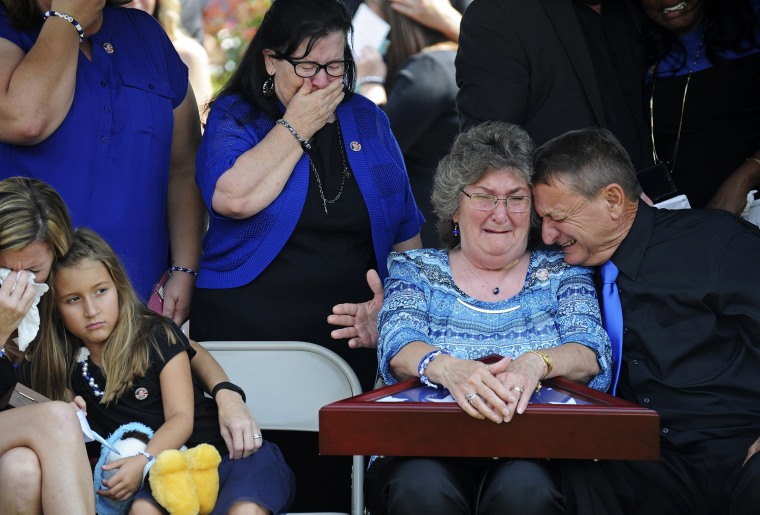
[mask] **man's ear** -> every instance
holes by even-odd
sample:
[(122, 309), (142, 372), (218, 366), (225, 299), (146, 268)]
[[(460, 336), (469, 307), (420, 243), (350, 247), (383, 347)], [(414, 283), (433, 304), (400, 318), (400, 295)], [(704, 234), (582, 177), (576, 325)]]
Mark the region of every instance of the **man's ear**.
[(611, 183), (603, 188), (602, 193), (605, 202), (612, 218), (615, 219), (619, 218), (623, 213), (626, 200), (625, 193), (622, 187), (616, 183)]

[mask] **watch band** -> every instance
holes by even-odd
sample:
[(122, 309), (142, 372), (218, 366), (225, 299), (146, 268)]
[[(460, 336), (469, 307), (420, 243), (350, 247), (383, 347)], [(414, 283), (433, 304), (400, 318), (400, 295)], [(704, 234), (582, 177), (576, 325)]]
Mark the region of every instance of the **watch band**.
[(214, 386), (211, 392), (211, 396), (215, 399), (218, 391), (224, 389), (233, 391), (239, 394), (242, 398), (243, 402), (246, 402), (246, 397), (245, 393), (242, 388), (230, 382), (225, 381), (219, 383)]

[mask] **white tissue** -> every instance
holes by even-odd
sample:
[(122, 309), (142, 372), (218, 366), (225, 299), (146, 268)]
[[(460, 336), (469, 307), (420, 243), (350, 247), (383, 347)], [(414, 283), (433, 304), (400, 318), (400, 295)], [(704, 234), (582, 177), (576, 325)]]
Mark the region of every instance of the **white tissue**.
[(741, 212), (741, 217), (747, 220), (756, 225), (760, 226), (760, 199), (756, 200), (755, 198), (755, 194), (758, 190), (751, 190), (747, 195), (747, 203), (742, 213)]
[[(33, 287), (35, 292), (35, 297), (32, 306), (20, 323), (17, 329), (18, 337), (14, 339), (20, 351), (25, 351), (29, 344), (36, 336), (38, 332), (40, 324), (40, 318), (39, 311), (37, 306), (41, 297), (49, 288), (47, 284), (34, 282), (34, 274), (29, 272), (28, 281)], [(0, 268), (0, 286), (10, 276), (10, 280), (15, 280), (15, 272), (5, 268)]]

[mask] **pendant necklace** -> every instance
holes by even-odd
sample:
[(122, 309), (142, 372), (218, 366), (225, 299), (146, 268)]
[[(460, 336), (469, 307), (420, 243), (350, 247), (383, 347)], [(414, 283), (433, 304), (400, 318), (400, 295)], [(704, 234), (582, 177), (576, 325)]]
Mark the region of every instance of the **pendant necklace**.
[(310, 155), (308, 155), (309, 163), (316, 179), (325, 214), (328, 214), (327, 205), (335, 203), (341, 196), (343, 191), (346, 179), (350, 177), (350, 172), (348, 169), (344, 146), (344, 143), (339, 121), (336, 113), (335, 118), (335, 124), (338, 137), (338, 143), (343, 165), (343, 171), (341, 175), (341, 182), (339, 190), (336, 196), (332, 199), (327, 199), (321, 182), (320, 176)]
[[(511, 264), (506, 267), (505, 272), (507, 272), (513, 268), (519, 263), (520, 259), (521, 258), (518, 258)], [(493, 295), (499, 295), (500, 291), (500, 287), (494, 287), (492, 291)]]
[(89, 367), (88, 360), (90, 353), (88, 349), (85, 346), (81, 347), (77, 358), (77, 362), (81, 367), (81, 372), (83, 377), (95, 396), (98, 398), (102, 398), (104, 394), (95, 381), (89, 374)]

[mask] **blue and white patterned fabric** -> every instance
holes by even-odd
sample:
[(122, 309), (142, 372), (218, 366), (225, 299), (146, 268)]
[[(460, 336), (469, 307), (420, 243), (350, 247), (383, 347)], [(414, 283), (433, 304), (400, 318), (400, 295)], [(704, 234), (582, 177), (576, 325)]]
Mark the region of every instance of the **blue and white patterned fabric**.
[(474, 360), (494, 353), (515, 358), (527, 351), (552, 347), (572, 342), (587, 346), (596, 352), (601, 372), (589, 382), (589, 386), (605, 392), (610, 384), (611, 352), (609, 339), (603, 327), (590, 268), (571, 266), (564, 262), (562, 253), (557, 251), (532, 251), (523, 289), (512, 298), (495, 302), (485, 302), (470, 297), (453, 283), (447, 250), (423, 249), (400, 253), (392, 253), (388, 260), (389, 276), (385, 283), (385, 302), (378, 316), (379, 329), (378, 356), (382, 378), (387, 386), (398, 381), (390, 372), (389, 362), (401, 348), (413, 341), (421, 341), (448, 351), (455, 357)]

